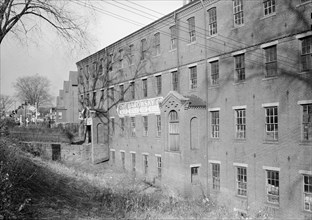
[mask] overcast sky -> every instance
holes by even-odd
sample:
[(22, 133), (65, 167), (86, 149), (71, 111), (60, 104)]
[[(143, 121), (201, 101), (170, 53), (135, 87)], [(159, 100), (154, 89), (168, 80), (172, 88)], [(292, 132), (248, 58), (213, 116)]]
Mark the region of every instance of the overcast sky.
[(12, 85), (18, 77), (29, 75), (33, 75), (37, 73), (48, 78), (51, 82), (51, 94), (56, 97), (60, 89), (62, 89), (64, 80), (68, 80), (69, 71), (76, 70), (76, 62), (97, 51), (122, 38), (168, 13), (173, 11), (183, 5), (182, 0), (119, 0), (115, 1), (111, 0), (92, 0), (97, 10), (91, 10), (87, 7), (76, 4), (71, 6), (73, 10), (79, 13), (79, 15), (84, 16), (89, 21), (88, 30), (92, 44), (85, 49), (80, 49), (74, 45), (66, 46), (43, 22), (39, 23), (42, 28), (42, 32), (38, 34), (29, 33), (27, 41), (23, 37), (23, 41), (20, 41), (11, 34), (7, 35), (0, 48), (0, 56), (1, 82), (0, 93), (13, 96), (15, 92)]

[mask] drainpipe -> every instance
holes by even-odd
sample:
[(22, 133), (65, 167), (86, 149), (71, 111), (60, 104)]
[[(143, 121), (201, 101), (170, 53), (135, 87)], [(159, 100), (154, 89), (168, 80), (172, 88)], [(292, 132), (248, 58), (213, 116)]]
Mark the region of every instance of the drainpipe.
[(205, 39), (205, 74), (206, 90), (206, 115), (205, 113), (206, 119), (206, 130), (205, 141), (207, 145), (206, 146), (206, 167), (207, 171), (206, 172), (207, 176), (206, 180), (207, 194), (208, 196), (210, 193), (208, 181), (209, 177), (209, 171), (208, 152), (208, 148), (209, 150), (208, 143), (208, 134), (209, 134), (208, 130), (209, 126), (209, 122), (208, 101), (208, 70), (207, 61), (208, 57), (207, 50), (207, 20), (206, 22), (207, 15), (207, 11), (203, 0), (200, 0), (203, 9), (204, 17), (204, 27), (205, 35), (204, 33)]
[(178, 32), (179, 28), (178, 29), (177, 15), (175, 11), (173, 15), (174, 17), (175, 26), (176, 30), (175, 29), (176, 33), (177, 44), (176, 48), (177, 62), (177, 66), (178, 82), (178, 87), (177, 89), (179, 93), (180, 91), (180, 69), (179, 54), (180, 54), (179, 51), (179, 30)]

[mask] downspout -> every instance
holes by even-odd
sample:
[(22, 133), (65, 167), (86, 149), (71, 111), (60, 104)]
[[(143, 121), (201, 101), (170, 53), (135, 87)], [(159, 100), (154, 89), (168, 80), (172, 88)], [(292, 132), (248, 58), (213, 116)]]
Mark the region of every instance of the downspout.
[(204, 33), (205, 49), (205, 74), (206, 92), (206, 115), (205, 113), (206, 119), (206, 133), (205, 137), (206, 149), (206, 172), (207, 176), (206, 180), (207, 194), (208, 196), (210, 194), (209, 185), (209, 172), (208, 151), (209, 147), (208, 146), (208, 134), (209, 123), (208, 118), (209, 120), (208, 105), (208, 66), (207, 61), (208, 57), (207, 48), (207, 19), (206, 21), (207, 15), (207, 11), (203, 0), (200, 0), (203, 8), (204, 18), (204, 27), (205, 35)]
[(179, 33), (178, 29), (179, 30), (178, 26), (176, 10), (173, 15), (174, 16), (175, 28), (177, 44), (176, 48), (177, 62), (177, 66), (178, 82), (178, 87), (177, 89), (179, 93), (180, 91), (180, 69), (179, 54), (180, 56), (179, 49)]

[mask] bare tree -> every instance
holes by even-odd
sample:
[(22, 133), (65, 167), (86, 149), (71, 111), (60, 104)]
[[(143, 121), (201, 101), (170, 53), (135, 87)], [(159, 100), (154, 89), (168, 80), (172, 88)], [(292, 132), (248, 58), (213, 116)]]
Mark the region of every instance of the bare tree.
[(15, 83), (13, 85), (15, 88), (17, 93), (16, 95), (18, 99), (22, 102), (27, 102), (32, 105), (38, 105), (35, 107), (38, 107), (42, 105), (50, 102), (52, 98), (51, 94), (49, 93), (50, 81), (46, 77), (40, 76), (38, 74), (31, 76), (19, 77)]
[(81, 17), (77, 18), (73, 16), (74, 12), (68, 10), (70, 3), (75, 1), (62, 1), (40, 0), (0, 0), (0, 45), (6, 36), (10, 32), (17, 36), (21, 33), (27, 34), (30, 31), (37, 25), (39, 20), (42, 20), (54, 27), (58, 34), (68, 41), (81, 43), (85, 38), (85, 33), (82, 26), (84, 24), (80, 21)]
[[(138, 76), (148, 75), (148, 66), (152, 65), (151, 54), (152, 56), (152, 43), (148, 36), (145, 43), (144, 53), (142, 50), (141, 45), (121, 46), (119, 47), (115, 46), (111, 48), (105, 48), (96, 55), (92, 55), (92, 59), (77, 63), (79, 71), (78, 81), (79, 87), (78, 85), (79, 94), (84, 94), (79, 100), (80, 108), (80, 112), (86, 113), (88, 108), (95, 111), (96, 117), (100, 119), (107, 128), (110, 121), (109, 112), (121, 102), (126, 101), (127, 97), (132, 92), (128, 90), (135, 89), (134, 84), (130, 84), (127, 86), (122, 86), (122, 91), (120, 87), (110, 87), (118, 82), (126, 80), (134, 80), (138, 78)], [(101, 89), (102, 90), (101, 94), (95, 96), (93, 92)], [(89, 115), (83, 114), (81, 118), (86, 119)], [(84, 131), (84, 138), (86, 138), (86, 131)]]
[(14, 99), (11, 97), (7, 95), (0, 95), (0, 119), (4, 114), (5, 116), (5, 112), (6, 112), (11, 108), (14, 103)]

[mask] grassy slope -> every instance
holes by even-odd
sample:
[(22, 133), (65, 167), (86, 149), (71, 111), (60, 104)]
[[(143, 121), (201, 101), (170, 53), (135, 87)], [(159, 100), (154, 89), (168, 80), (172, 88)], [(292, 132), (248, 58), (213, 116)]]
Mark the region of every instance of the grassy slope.
[[(211, 202), (204, 203), (202, 200), (187, 200), (177, 197), (170, 196), (170, 191), (165, 189), (161, 190), (144, 183), (143, 181), (130, 175), (117, 170), (113, 170), (105, 164), (98, 165), (82, 164), (62, 164), (50, 161), (44, 161), (37, 157), (33, 157), (18, 150), (19, 145), (1, 137), (0, 144), (0, 159), (2, 165), (0, 167), (0, 190), (2, 201), (0, 199), (0, 216), (9, 218), (46, 219), (105, 219), (109, 218), (154, 219), (232, 219), (233, 217), (226, 208), (216, 206)], [(7, 198), (5, 202), (2, 198)]]

